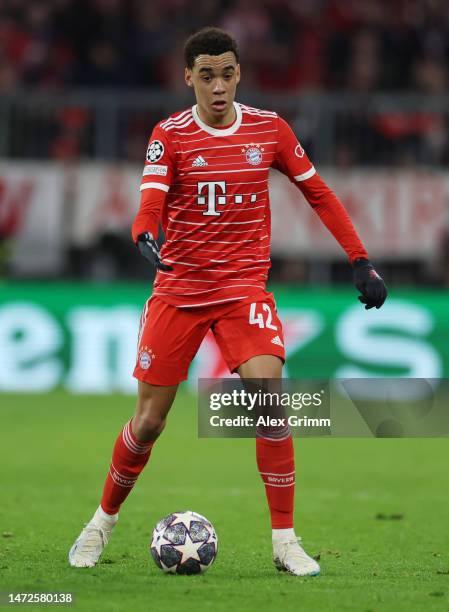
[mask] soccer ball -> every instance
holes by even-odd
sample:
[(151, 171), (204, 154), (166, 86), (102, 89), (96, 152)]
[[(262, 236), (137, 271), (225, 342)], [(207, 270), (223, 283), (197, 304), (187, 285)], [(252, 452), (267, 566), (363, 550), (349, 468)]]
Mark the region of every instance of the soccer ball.
[(166, 573), (189, 574), (200, 574), (210, 567), (216, 558), (217, 552), (218, 539), (213, 526), (204, 516), (191, 511), (184, 511), (171, 513), (159, 521), (153, 531), (150, 547), (151, 554), (157, 566)]

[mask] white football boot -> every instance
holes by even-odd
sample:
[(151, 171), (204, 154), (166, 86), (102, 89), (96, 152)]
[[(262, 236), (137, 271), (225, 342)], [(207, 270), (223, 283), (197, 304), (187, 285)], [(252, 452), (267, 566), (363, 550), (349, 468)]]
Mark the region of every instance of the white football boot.
[(97, 563), (100, 556), (108, 542), (113, 528), (118, 520), (118, 514), (112, 516), (107, 514), (99, 507), (91, 520), (83, 529), (70, 550), (68, 556), (69, 562), (72, 567), (94, 567)]
[(320, 565), (304, 551), (301, 545), (301, 537), (297, 537), (286, 541), (279, 541), (273, 540), (273, 560), (276, 567), (279, 571), (286, 571), (295, 576), (316, 576), (320, 574)]

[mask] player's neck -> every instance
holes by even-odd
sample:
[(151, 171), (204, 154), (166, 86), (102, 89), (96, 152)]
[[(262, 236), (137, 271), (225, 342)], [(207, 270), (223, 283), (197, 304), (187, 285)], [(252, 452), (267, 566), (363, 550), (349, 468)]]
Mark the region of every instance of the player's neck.
[(197, 110), (199, 118), (206, 124), (211, 127), (218, 128), (223, 127), (227, 127), (231, 125), (236, 121), (237, 117), (236, 111), (233, 103), (228, 112), (222, 117), (217, 118), (211, 115), (206, 112), (197, 104)]

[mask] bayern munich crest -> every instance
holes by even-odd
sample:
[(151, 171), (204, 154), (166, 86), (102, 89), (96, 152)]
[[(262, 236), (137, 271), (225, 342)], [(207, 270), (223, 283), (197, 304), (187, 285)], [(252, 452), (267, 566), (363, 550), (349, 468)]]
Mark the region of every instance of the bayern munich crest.
[(242, 149), (242, 151), (245, 155), (247, 162), (252, 165), (257, 165), (261, 164), (263, 155), (264, 148), (259, 144), (250, 143), (249, 145), (245, 145)]
[(149, 369), (155, 356), (152, 350), (145, 346), (139, 353), (139, 364), (141, 369), (145, 370)]

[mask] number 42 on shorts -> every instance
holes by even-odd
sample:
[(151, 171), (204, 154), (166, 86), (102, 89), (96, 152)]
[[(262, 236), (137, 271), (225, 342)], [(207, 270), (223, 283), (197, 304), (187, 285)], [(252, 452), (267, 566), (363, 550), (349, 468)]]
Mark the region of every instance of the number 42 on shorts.
[(258, 305), (257, 301), (250, 304), (249, 323), (252, 325), (257, 325), (261, 328), (265, 328), (273, 330), (277, 330), (277, 326), (272, 324), (272, 312), (269, 304), (265, 303), (261, 304), (262, 309), (266, 314), (266, 320), (264, 320), (264, 313), (260, 312), (256, 313), (256, 309)]

